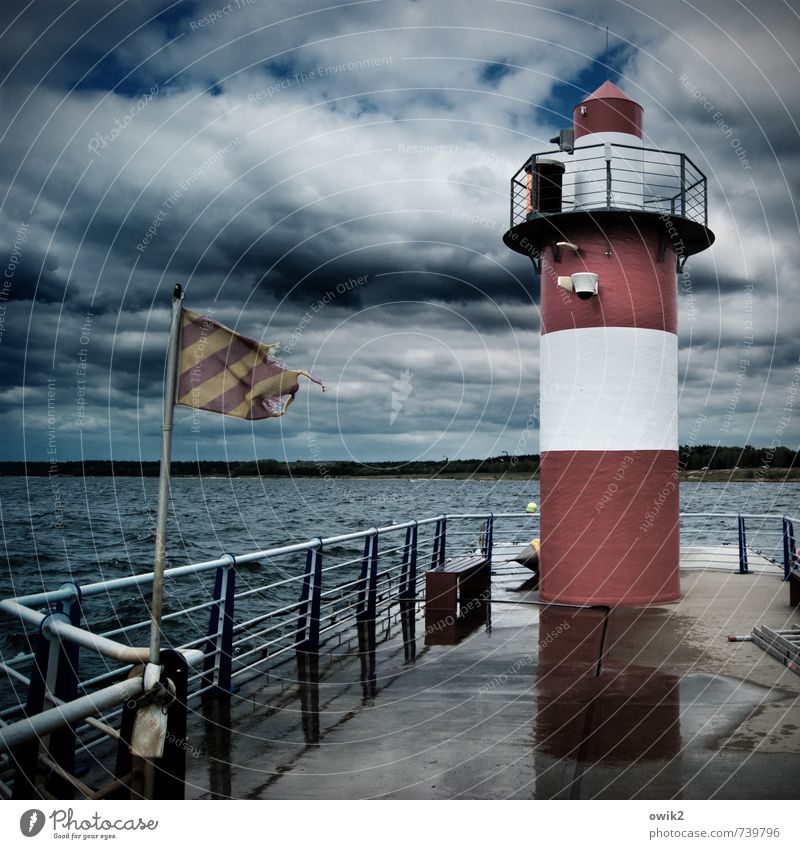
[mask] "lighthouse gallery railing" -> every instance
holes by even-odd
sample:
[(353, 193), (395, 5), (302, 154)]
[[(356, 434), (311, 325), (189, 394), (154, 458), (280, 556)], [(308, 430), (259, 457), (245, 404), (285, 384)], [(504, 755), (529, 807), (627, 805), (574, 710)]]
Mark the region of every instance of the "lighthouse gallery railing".
[[(511, 179), (510, 206), (510, 224), (512, 228), (533, 216), (576, 211), (643, 211), (682, 217), (707, 226), (707, 178), (688, 156), (682, 153), (613, 143), (575, 146), (573, 155), (556, 150), (532, 154)], [(561, 202), (559, 208), (540, 211), (539, 197), (540, 183), (535, 177), (537, 162), (559, 160), (564, 167), (562, 184), (560, 188)]]

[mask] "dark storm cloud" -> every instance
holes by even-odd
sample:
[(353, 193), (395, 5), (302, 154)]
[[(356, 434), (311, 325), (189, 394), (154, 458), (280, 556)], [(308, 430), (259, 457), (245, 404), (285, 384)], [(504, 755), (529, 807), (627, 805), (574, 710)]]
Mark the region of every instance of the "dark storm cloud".
[[(325, 6), (291, 0), (225, 6), (211, 1), (109, 4), (87, 0), (69, 6), (52, 1), (5, 4), (1, 10), (0, 79), (6, 127), (0, 138), (0, 221), (8, 258), (19, 223), (28, 222), (29, 237), (15, 270), (3, 338), (6, 453), (21, 455), (23, 426), (30, 455), (42, 455), (43, 400), (48, 376), (57, 382), (63, 456), (79, 452), (81, 430), (75, 426), (76, 358), (85, 347), (92, 409), (83, 442), (97, 455), (156, 456), (168, 299), (176, 282), (186, 285), (187, 303), (259, 339), (283, 341), (287, 363), (312, 367), (332, 388), (324, 397), (305, 386), (290, 416), (261, 428), (205, 417), (200, 435), (190, 436), (186, 411), (177, 414), (178, 456), (225, 454), (308, 456), (307, 430), (319, 430), (322, 453), (365, 456), (480, 455), (514, 448), (538, 394), (538, 284), (528, 260), (507, 250), (500, 239), (508, 224), (508, 180), (523, 161), (569, 121), (573, 104), (610, 76), (645, 106), (646, 144), (687, 153), (708, 176), (710, 225), (718, 236), (714, 249), (690, 260), (680, 280), (681, 412), (688, 430), (701, 409), (708, 413), (707, 440), (769, 442), (775, 432), (767, 411), (780, 408), (797, 367), (795, 317), (800, 310), (798, 216), (798, 74), (793, 48), (799, 34), (797, 16), (784, 4), (619, 2), (541, 6), (472, 0), (449, 4), (395, 1)], [(393, 385), (406, 370), (412, 374), (405, 418), (389, 423)], [(89, 343), (80, 342), (88, 314), (93, 320)]]

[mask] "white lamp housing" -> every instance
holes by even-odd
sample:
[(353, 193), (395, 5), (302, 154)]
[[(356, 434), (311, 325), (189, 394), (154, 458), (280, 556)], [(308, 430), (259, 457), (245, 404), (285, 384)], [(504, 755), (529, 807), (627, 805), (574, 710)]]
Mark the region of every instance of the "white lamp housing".
[(571, 279), (574, 290), (580, 299), (587, 299), (598, 294), (598, 275), (590, 272), (580, 272), (572, 275)]

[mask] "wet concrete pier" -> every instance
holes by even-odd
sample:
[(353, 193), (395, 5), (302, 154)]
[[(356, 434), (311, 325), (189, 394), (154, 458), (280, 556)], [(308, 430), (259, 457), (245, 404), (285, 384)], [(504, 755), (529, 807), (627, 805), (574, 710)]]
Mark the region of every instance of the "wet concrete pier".
[(789, 589), (775, 565), (750, 555), (752, 574), (741, 575), (719, 563), (705, 569), (702, 549), (683, 552), (682, 601), (653, 608), (611, 609), (529, 605), (537, 599), (525, 572), (496, 569), (490, 629), (482, 626), (455, 646), (426, 645), (419, 621), (415, 646), (404, 645), (399, 621), (372, 643), (368, 633), (317, 658), (302, 655), (268, 677), (245, 685), (229, 701), (210, 701), (190, 715), (190, 741), (199, 754), (188, 758), (187, 798), (359, 799), (376, 798), (738, 799), (795, 798), (800, 781), (800, 677), (750, 642), (728, 643), (728, 634), (748, 634), (757, 623), (779, 629), (800, 626), (800, 615), (789, 606)]

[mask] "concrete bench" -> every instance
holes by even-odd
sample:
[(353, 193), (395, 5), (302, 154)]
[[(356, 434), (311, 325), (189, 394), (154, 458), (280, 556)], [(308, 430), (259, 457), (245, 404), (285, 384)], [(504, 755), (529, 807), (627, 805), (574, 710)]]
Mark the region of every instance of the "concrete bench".
[(426, 645), (444, 644), (449, 645), (455, 644), (464, 635), (486, 620), (486, 612), (490, 597), (491, 573), (489, 561), (483, 554), (459, 556), (446, 561), (442, 567), (426, 572), (425, 639)]

